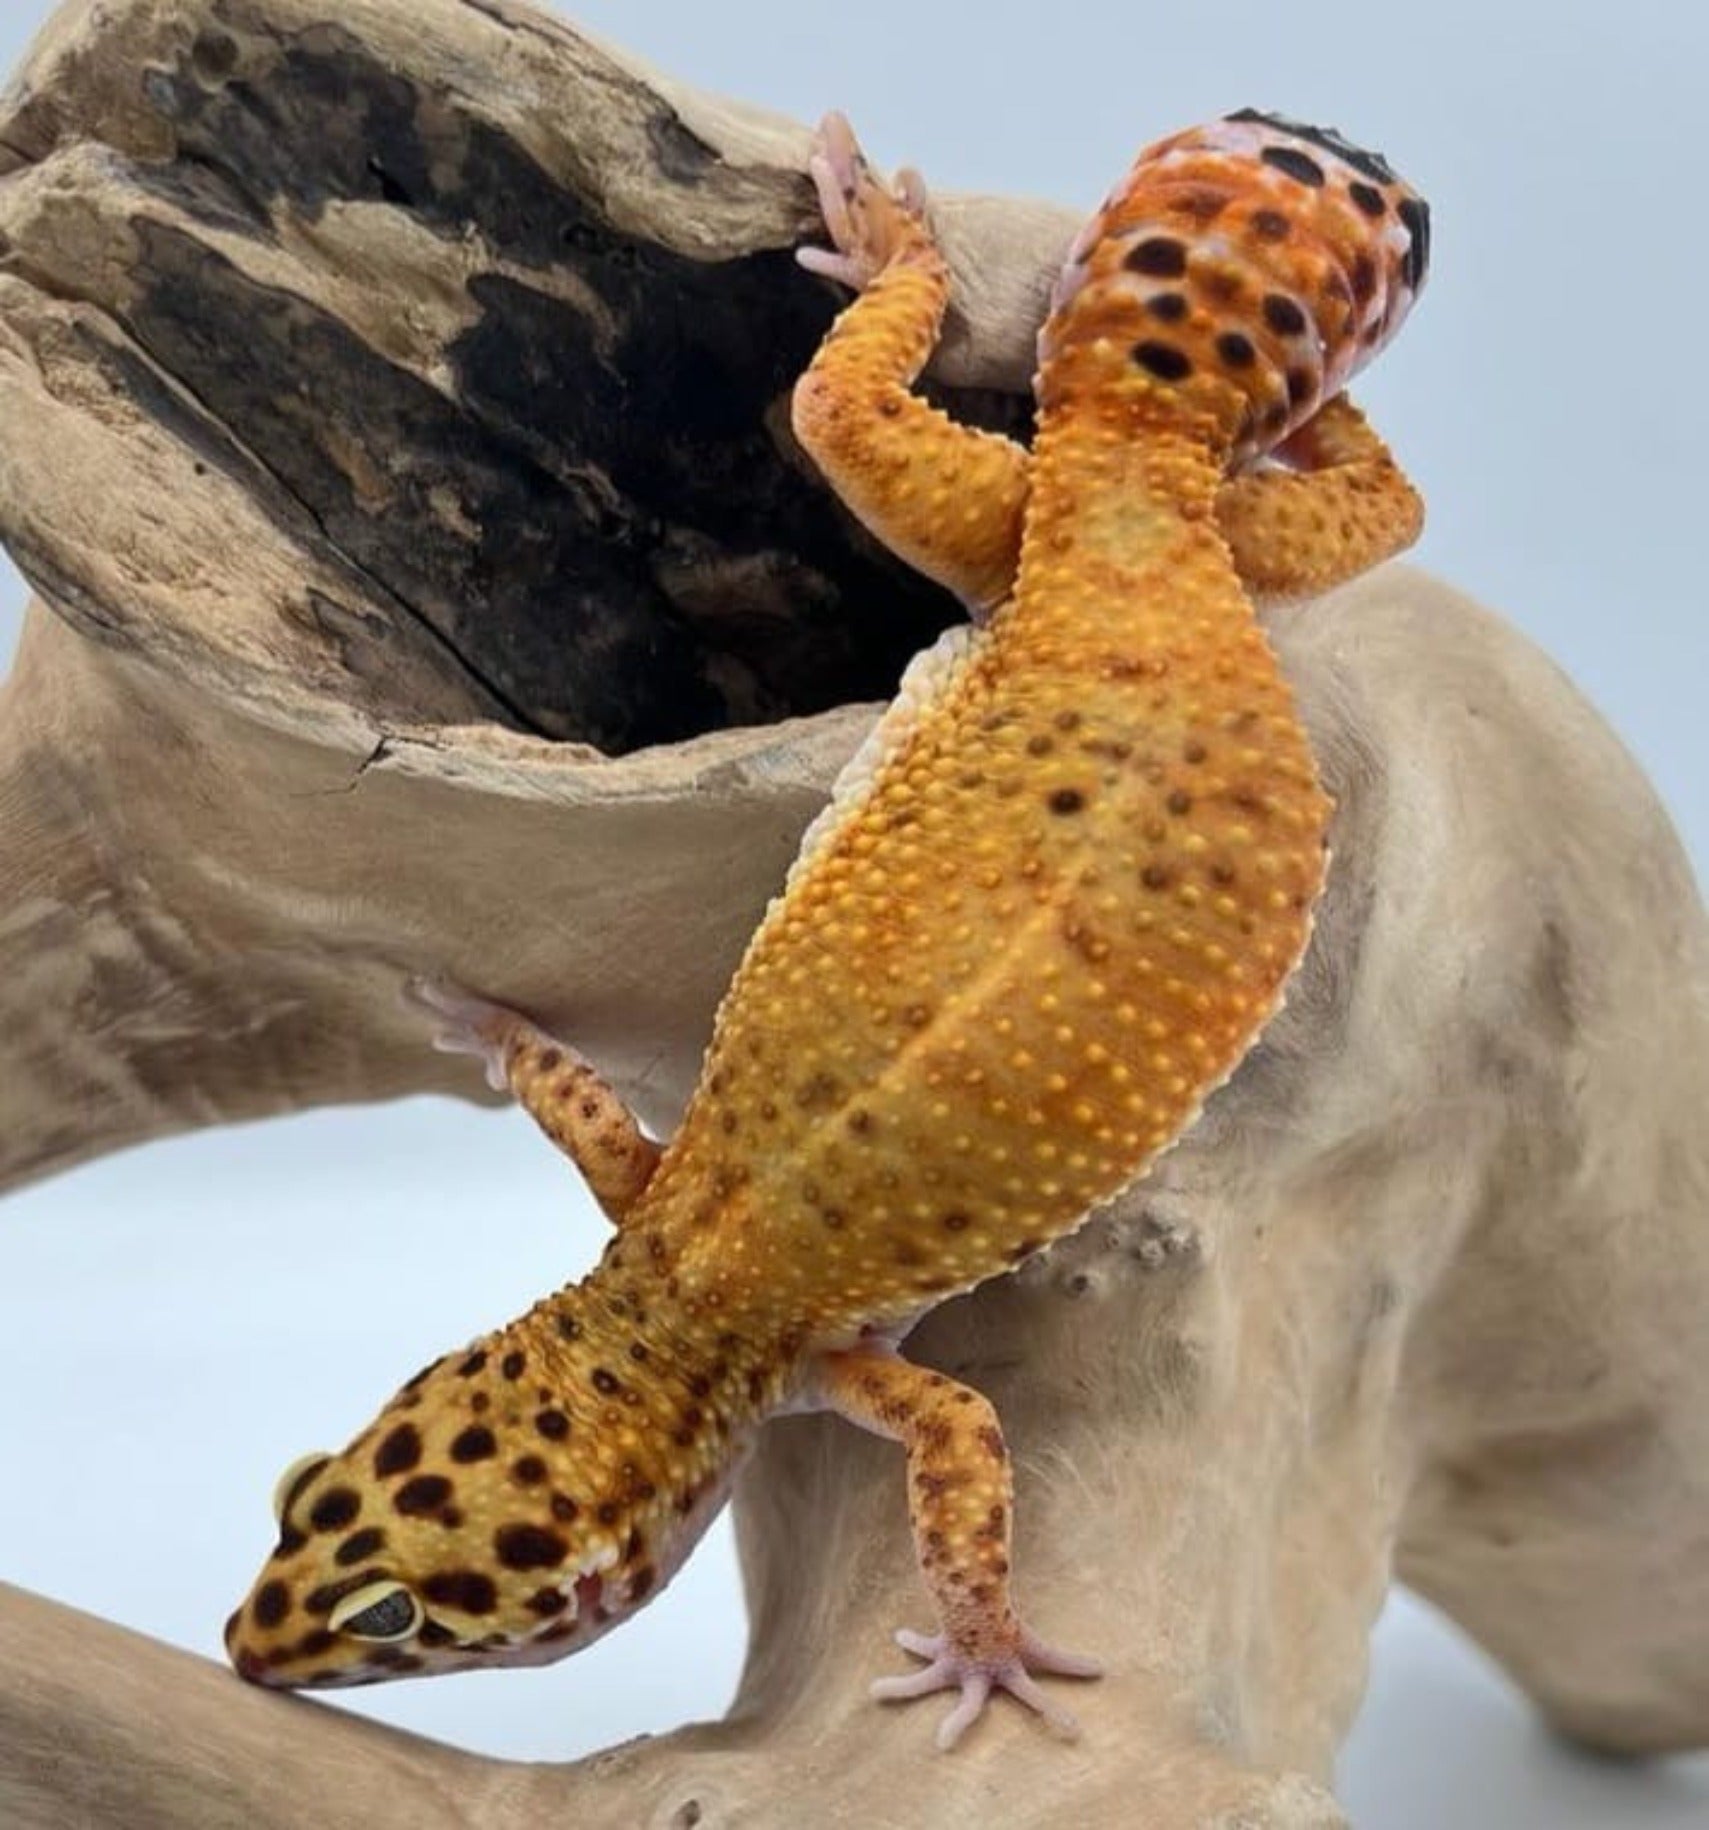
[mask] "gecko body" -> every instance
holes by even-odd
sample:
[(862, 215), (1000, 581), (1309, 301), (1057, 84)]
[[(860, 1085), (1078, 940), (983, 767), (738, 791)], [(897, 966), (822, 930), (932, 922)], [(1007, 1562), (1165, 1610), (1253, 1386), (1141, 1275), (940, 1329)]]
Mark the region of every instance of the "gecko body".
[(880, 186), (834, 116), (813, 165), (834, 248), (807, 263), (860, 288), (795, 392), (796, 431), (852, 513), (973, 605), (981, 623), (928, 651), (837, 790), (736, 972), (682, 1126), (661, 1150), (575, 1052), (499, 1006), (430, 990), (449, 1045), (472, 1048), (580, 1165), (618, 1228), (595, 1272), (415, 1376), (346, 1450), (290, 1469), (277, 1494), (280, 1542), (226, 1633), (237, 1669), (261, 1683), (308, 1687), (557, 1657), (591, 1640), (658, 1590), (713, 1515), (758, 1427), (784, 1409), (826, 1407), (903, 1442), (918, 1555), (942, 1631), (899, 1637), (925, 1664), (878, 1694), (961, 1693), (939, 1739), (951, 1742), (1000, 1686), (1069, 1728), (1032, 1674), (1094, 1675), (1023, 1628), (1010, 1599), (1011, 1477), (996, 1413), (978, 1392), (904, 1360), (896, 1347), (924, 1310), (1036, 1254), (1132, 1181), (1184, 1131), (1272, 1014), (1304, 947), (1324, 871), (1328, 799), (1248, 591), (1300, 594), (1362, 569), (1412, 539), (1418, 500), (1339, 388), (1396, 331), (1425, 276), (1428, 215), (1382, 161), (1324, 133), (1247, 112), (1148, 148), (1072, 249), (1041, 335), (1034, 450), (955, 426), (908, 391), (934, 344), (949, 288), (916, 181)]

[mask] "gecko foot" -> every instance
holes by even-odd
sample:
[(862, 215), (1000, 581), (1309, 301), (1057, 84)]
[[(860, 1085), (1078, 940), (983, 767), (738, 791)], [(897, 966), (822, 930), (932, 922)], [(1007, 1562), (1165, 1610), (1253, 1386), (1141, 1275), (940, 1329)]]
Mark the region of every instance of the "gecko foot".
[(960, 1699), (938, 1728), (936, 1739), (939, 1749), (949, 1751), (982, 1713), (994, 1688), (1003, 1690), (1040, 1715), (1058, 1736), (1073, 1740), (1081, 1733), (1076, 1717), (1052, 1701), (1033, 1679), (1034, 1672), (1089, 1680), (1103, 1675), (1098, 1662), (1052, 1648), (1022, 1627), (1014, 1651), (1005, 1657), (976, 1659), (957, 1651), (946, 1634), (925, 1635), (902, 1629), (894, 1635), (901, 1648), (926, 1662), (923, 1668), (906, 1675), (875, 1680), (870, 1695), (885, 1701), (909, 1700), (948, 1689), (960, 1689)]
[(808, 162), (833, 248), (804, 247), (796, 251), (799, 264), (860, 292), (894, 260), (933, 247), (924, 223), (926, 195), (923, 179), (910, 169), (898, 173), (893, 189), (885, 186), (868, 165), (847, 119), (837, 112), (823, 118)]
[(482, 1060), (488, 1085), (497, 1092), (507, 1091), (506, 1046), (517, 1025), (528, 1022), (520, 1013), (466, 991), (441, 978), (414, 977), (405, 982), (405, 1000), (436, 1019), (439, 1025), (431, 1040), (437, 1052), (469, 1054)]

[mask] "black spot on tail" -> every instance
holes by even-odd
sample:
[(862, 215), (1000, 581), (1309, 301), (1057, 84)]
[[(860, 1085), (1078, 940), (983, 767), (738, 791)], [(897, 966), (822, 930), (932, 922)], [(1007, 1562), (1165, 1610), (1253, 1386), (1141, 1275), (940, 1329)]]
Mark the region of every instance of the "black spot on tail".
[(1132, 356), (1136, 363), (1158, 379), (1171, 382), (1183, 381), (1191, 372), (1192, 366), (1190, 359), (1184, 352), (1172, 345), (1156, 341), (1142, 341), (1133, 348)]
[(1307, 328), (1307, 317), (1297, 302), (1283, 294), (1271, 293), (1263, 299), (1262, 310), (1266, 325), (1279, 336), (1301, 336)]
[(1395, 183), (1397, 175), (1384, 157), (1350, 142), (1337, 129), (1317, 127), (1280, 114), (1245, 107), (1224, 117), (1229, 121), (1261, 123), (1318, 146), (1338, 157), (1366, 177), (1381, 183)]
[(1274, 146), (1264, 148), (1260, 156), (1262, 161), (1308, 187), (1319, 188), (1325, 184), (1325, 175), (1321, 166), (1309, 155), (1289, 146)]
[(1186, 272), (1187, 252), (1184, 244), (1174, 238), (1153, 236), (1135, 246), (1125, 258), (1124, 265), (1134, 272), (1157, 278), (1179, 278)]

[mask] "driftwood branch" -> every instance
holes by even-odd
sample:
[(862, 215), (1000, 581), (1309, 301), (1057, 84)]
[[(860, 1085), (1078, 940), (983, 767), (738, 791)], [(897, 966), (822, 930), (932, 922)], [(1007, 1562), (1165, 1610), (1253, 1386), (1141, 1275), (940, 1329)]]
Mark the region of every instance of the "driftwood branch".
[[(694, 95), (505, 0), (273, 0), (113, 0), (65, 9), (0, 110), (0, 533), (40, 593), (0, 716), (0, 1172), (11, 1183), (170, 1130), (320, 1103), (469, 1088), (397, 1001), (406, 972), (449, 971), (569, 1032), (661, 1126), (684, 1100), (715, 1000), (798, 835), (906, 654), (957, 614), (841, 517), (791, 450), (777, 407), (834, 302), (786, 256), (812, 219), (800, 128)], [(919, 1610), (897, 1468), (885, 1448), (809, 1419), (770, 1429), (736, 1502), (755, 1637), (732, 1717), (558, 1769), (488, 1762), (242, 1687), (225, 1672), (12, 1591), (0, 1591), (0, 1819), (18, 1825), (518, 1824), (952, 1824), (1092, 1821), (1304, 1827), (1341, 1821), (1324, 1785), (1363, 1684), (1366, 1632), (1397, 1567), (1493, 1650), (1562, 1729), (1636, 1752), (1709, 1741), (1709, 1174), (1705, 924), (1680, 850), (1636, 769), (1567, 685), (1515, 635), (1436, 584), (1397, 568), (1274, 622), (1339, 805), (1334, 878), (1287, 1011), (1158, 1176), (1033, 1268), (934, 1315), (917, 1348), (992, 1393), (1020, 1460), (1020, 1589), (1033, 1617), (1110, 1661), (1072, 1750), (999, 1713), (950, 1761), (929, 1757), (930, 1718), (868, 1703), (889, 1627)], [(960, 290), (938, 381), (964, 414), (1021, 428), (1032, 334), (1069, 217), (953, 197), (939, 208)]]

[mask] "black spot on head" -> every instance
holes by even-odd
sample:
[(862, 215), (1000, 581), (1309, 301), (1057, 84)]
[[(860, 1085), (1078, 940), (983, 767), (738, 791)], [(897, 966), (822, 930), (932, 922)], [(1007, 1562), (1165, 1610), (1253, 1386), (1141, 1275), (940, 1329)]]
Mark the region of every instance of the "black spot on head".
[(543, 1588), (529, 1597), (526, 1604), (532, 1612), (542, 1617), (549, 1618), (563, 1612), (568, 1604), (568, 1597), (563, 1591), (553, 1588)]
[(1308, 187), (1321, 188), (1325, 181), (1325, 174), (1320, 164), (1309, 155), (1291, 146), (1283, 145), (1264, 148), (1260, 156), (1263, 162)]
[(512, 1350), (505, 1355), (501, 1363), (500, 1370), (503, 1377), (507, 1380), (514, 1381), (521, 1376), (526, 1367), (526, 1354), (520, 1350)]
[(412, 1470), (419, 1463), (422, 1447), (419, 1432), (413, 1424), (403, 1423), (392, 1429), (382, 1441), (376, 1451), (373, 1464), (376, 1477), (382, 1479)]
[(535, 1427), (542, 1436), (554, 1441), (562, 1440), (569, 1434), (570, 1421), (567, 1415), (559, 1409), (549, 1407), (538, 1412), (535, 1418)]
[(1282, 212), (1267, 208), (1255, 211), (1251, 219), (1251, 226), (1254, 233), (1261, 241), (1279, 242), (1286, 239), (1292, 227), (1287, 216)]
[(489, 1356), (485, 1349), (476, 1349), (468, 1354), (455, 1370), (460, 1377), (471, 1377), (484, 1370)]
[(265, 1629), (275, 1628), (288, 1614), (291, 1605), (290, 1590), (284, 1582), (274, 1580), (266, 1583), (256, 1592), (251, 1611), (256, 1624)]
[(354, 1533), (341, 1544), (335, 1555), (335, 1560), (339, 1565), (347, 1567), (367, 1561), (385, 1546), (385, 1535), (382, 1529), (374, 1527), (368, 1527)]
[(1138, 343), (1131, 354), (1137, 364), (1158, 379), (1171, 382), (1181, 381), (1191, 373), (1192, 365), (1187, 355), (1171, 344), (1148, 340)]
[(318, 1498), (309, 1515), (310, 1523), (317, 1532), (328, 1532), (339, 1530), (351, 1523), (360, 1511), (361, 1503), (359, 1495), (349, 1487), (334, 1487)]
[(285, 1559), (293, 1555), (307, 1543), (307, 1535), (289, 1524), (282, 1527), (279, 1539), (272, 1555), (275, 1560)]
[(554, 1493), (551, 1498), (550, 1507), (553, 1517), (563, 1524), (573, 1522), (579, 1515), (579, 1507), (573, 1499), (560, 1493)]
[(1403, 276), (1409, 288), (1415, 292), (1422, 286), (1428, 270), (1430, 246), (1430, 212), (1427, 204), (1420, 198), (1408, 197), (1398, 206), (1398, 215), (1408, 231), (1410, 240), (1403, 268)]
[(582, 1332), (581, 1324), (575, 1316), (560, 1311), (555, 1318), (555, 1325), (561, 1338), (571, 1341), (578, 1339)]
[(591, 1375), (592, 1383), (597, 1391), (608, 1396), (617, 1394), (621, 1389), (621, 1382), (605, 1367), (595, 1367)]
[(396, 1510), (404, 1516), (418, 1516), (435, 1512), (449, 1500), (453, 1491), (451, 1482), (443, 1476), (432, 1474), (416, 1475), (398, 1489), (393, 1502)]
[(311, 1631), (299, 1641), (294, 1649), (294, 1656), (299, 1658), (319, 1656), (333, 1649), (338, 1643), (338, 1636), (322, 1626)]
[(1187, 263), (1187, 252), (1183, 243), (1172, 238), (1153, 236), (1139, 243), (1129, 251), (1124, 260), (1124, 266), (1135, 272), (1156, 278), (1178, 278), (1185, 274)]
[[(440, 1571), (428, 1577), (421, 1587), (426, 1599), (438, 1605), (450, 1607), (472, 1615), (482, 1615), (493, 1612), (497, 1604), (497, 1591), (489, 1576), (474, 1570)], [(425, 1628), (420, 1636), (428, 1644)]]
[(1356, 180), (1349, 187), (1349, 196), (1359, 210), (1374, 221), (1386, 213), (1386, 202), (1381, 192), (1372, 185)]
[(563, 1561), (569, 1548), (566, 1542), (557, 1532), (529, 1523), (513, 1523), (499, 1527), (494, 1536), (494, 1548), (499, 1561), (507, 1568), (518, 1571), (555, 1567)]
[(536, 1485), (545, 1479), (547, 1471), (545, 1462), (538, 1456), (530, 1454), (520, 1457), (512, 1464), (511, 1473), (518, 1482), (524, 1485)]
[(1086, 800), (1084, 793), (1079, 788), (1065, 787), (1054, 790), (1046, 800), (1051, 813), (1063, 816), (1075, 814), (1084, 808)]
[(1145, 310), (1161, 322), (1171, 323), (1180, 322), (1188, 315), (1188, 302), (1183, 294), (1172, 292), (1165, 292), (1154, 295), (1146, 301)]
[(1219, 334), (1216, 343), (1217, 353), (1229, 367), (1239, 369), (1250, 367), (1256, 359), (1255, 347), (1247, 336), (1237, 331), (1230, 331)]
[(1275, 333), (1282, 336), (1299, 336), (1307, 330), (1307, 316), (1296, 301), (1283, 294), (1272, 293), (1265, 296), (1261, 309), (1266, 324)]
[(460, 1432), (450, 1445), (450, 1455), (454, 1461), (466, 1464), (490, 1458), (496, 1453), (497, 1443), (492, 1431), (483, 1425), (470, 1425)]

